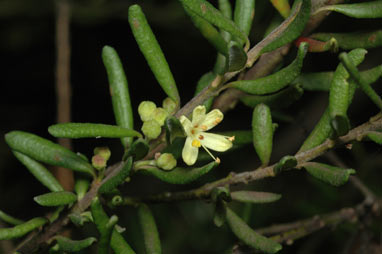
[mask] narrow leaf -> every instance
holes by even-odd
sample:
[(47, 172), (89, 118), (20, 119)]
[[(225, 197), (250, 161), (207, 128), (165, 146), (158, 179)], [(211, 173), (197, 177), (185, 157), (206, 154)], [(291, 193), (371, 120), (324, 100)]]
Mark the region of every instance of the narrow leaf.
[(299, 37), (295, 42), (296, 45), (298, 46), (303, 42), (309, 43), (308, 52), (327, 52), (325, 51), (337, 52), (338, 50), (338, 44), (335, 38), (331, 38), (327, 41), (323, 42), (325, 41), (316, 40), (308, 37)]
[[(91, 210), (92, 216), (99, 232), (100, 232), (102, 239), (107, 239), (107, 235), (110, 230), (110, 226), (108, 224), (110, 220), (109, 218), (103, 209), (98, 197), (93, 199), (91, 206)], [(108, 246), (110, 246), (116, 254), (135, 254), (135, 253), (124, 239), (121, 234), (117, 232), (115, 228), (113, 228), (110, 243), (106, 242), (99, 243), (99, 245), (108, 249)]]
[(366, 49), (378, 47), (382, 46), (382, 30), (375, 30), (377, 31), (365, 32), (339, 33), (317, 33), (310, 36), (311, 38), (323, 41), (328, 41), (332, 38), (335, 38), (340, 49), (341, 48), (347, 50), (358, 48), (362, 48)]
[(71, 192), (63, 191), (57, 191), (59, 192), (54, 192), (48, 193), (34, 197), (34, 201), (38, 203), (39, 205), (44, 206), (60, 206), (70, 204), (76, 201), (77, 201), (77, 196)]
[(215, 202), (214, 215), (213, 219), (214, 223), (217, 227), (220, 227), (225, 223), (226, 219), (226, 205), (225, 201), (221, 200), (217, 200), (219, 201)]
[(89, 247), (90, 246), (95, 242), (97, 241), (97, 239), (93, 237), (89, 237), (85, 239), (81, 240), (74, 240), (61, 236), (57, 236), (56, 238), (59, 248), (60, 251), (63, 251), (71, 253), (77, 253), (77, 252)]
[(37, 217), (30, 220), (26, 222), (10, 228), (0, 228), (0, 240), (7, 240), (17, 238), (19, 238), (32, 231), (40, 227), (46, 223), (47, 219), (41, 217)]
[(192, 11), (186, 7), (184, 8), (186, 12), (189, 16), (190, 16), (192, 21), (195, 26), (201, 33), (217, 51), (225, 56), (228, 56), (228, 45), (226, 41), (218, 30), (206, 20)]
[(363, 79), (356, 66), (352, 59), (344, 52), (345, 53), (341, 53), (339, 57), (342, 63), (346, 69), (361, 89), (371, 100), (379, 109), (382, 109), (382, 100), (380, 96), (376, 93), (367, 81)]
[[(200, 93), (203, 89), (209, 86), (217, 76), (218, 75), (212, 72), (207, 72), (200, 78), (197, 84), (194, 96), (195, 96)], [(207, 113), (211, 108), (213, 102), (213, 98), (209, 98), (203, 104), (206, 108)], [(225, 61), (225, 57), (224, 56), (224, 61)], [(224, 62), (224, 67), (225, 65), (225, 63)]]
[[(347, 110), (350, 104), (351, 98), (350, 97), (350, 85), (348, 81), (349, 75), (345, 68), (342, 64), (339, 64), (333, 76), (330, 87), (329, 98), (329, 110), (331, 121), (332, 126), (338, 136), (345, 135), (349, 130), (350, 126), (349, 121), (347, 115)], [(367, 51), (363, 49), (356, 49), (349, 52), (349, 57), (353, 60), (356, 65), (360, 64), (362, 62)]]
[(294, 84), (274, 94), (268, 95), (248, 95), (241, 98), (241, 100), (245, 105), (253, 108), (262, 103), (267, 105), (272, 108), (286, 108), (299, 99), (300, 99), (303, 94), (303, 90), (299, 84)]
[(328, 72), (305, 73), (301, 73), (299, 77), (293, 82), (301, 84), (304, 90), (313, 91), (329, 91), (330, 87), (330, 84), (334, 74), (334, 72), (332, 72), (328, 71)]
[(62, 123), (53, 125), (48, 128), (48, 132), (55, 137), (64, 138), (111, 138), (134, 137), (143, 137), (140, 133), (134, 130), (118, 126), (102, 124), (84, 123)]
[(181, 168), (177, 167), (171, 171), (166, 171), (153, 167), (149, 167), (140, 169), (137, 171), (147, 175), (151, 175), (165, 182), (173, 184), (187, 184), (196, 180), (214, 168), (218, 164), (214, 161), (209, 163), (204, 166), (197, 168)]
[[(132, 109), (127, 80), (122, 64), (118, 55), (114, 48), (109, 46), (105, 46), (102, 51), (102, 59), (107, 72), (110, 87), (110, 91), (115, 119), (118, 126), (124, 127), (132, 130), (134, 126)], [(133, 139), (128, 137), (129, 138), (122, 138), (121, 141), (124, 147), (130, 145)]]
[(215, 26), (228, 32), (232, 35), (240, 39), (240, 44), (244, 45), (243, 44), (247, 42), (247, 36), (237, 27), (233, 21), (227, 18), (218, 10), (212, 5), (208, 2), (204, 0), (179, 0), (183, 5), (196, 14), (200, 16)]
[(260, 104), (254, 108), (252, 119), (252, 123), (253, 143), (256, 151), (261, 161), (263, 166), (266, 166), (269, 162), (271, 155), (272, 151), (273, 139), (273, 131), (271, 113), (269, 107), (264, 104)]
[(288, 0), (270, 0), (273, 5), (278, 11), (281, 15), (282, 17), (287, 18), (290, 14), (290, 6)]
[(101, 185), (98, 191), (100, 193), (108, 193), (112, 191), (121, 184), (125, 182), (125, 180), (129, 175), (132, 167), (132, 163), (133, 161), (131, 156), (127, 160), (122, 166), (120, 170), (116, 170), (112, 173), (115, 174), (112, 176), (105, 182)]
[(162, 253), (161, 244), (158, 230), (152, 213), (149, 207), (145, 204), (141, 204), (138, 208), (138, 215), (139, 221), (143, 234), (144, 243), (145, 247), (145, 250), (147, 254), (158, 254)]
[(340, 186), (344, 184), (348, 181), (350, 175), (355, 173), (356, 171), (353, 169), (344, 169), (328, 165), (321, 163), (311, 162), (307, 162), (309, 163), (304, 164), (304, 168), (313, 176), (329, 184), (336, 186)]
[(371, 131), (369, 132), (368, 132), (366, 136), (371, 140), (380, 145), (382, 145), (382, 133), (380, 132), (375, 131)]
[(21, 220), (13, 217), (14, 216), (11, 216), (0, 210), (0, 220), (1, 220), (7, 223), (14, 225), (19, 225), (25, 222)]
[(241, 46), (241, 45), (234, 41), (231, 41), (228, 46), (229, 48), (228, 52), (228, 56), (226, 57), (226, 61), (227, 71), (229, 72), (238, 71), (242, 69), (245, 65), (247, 61), (247, 55), (246, 53)]
[(282, 195), (273, 193), (265, 192), (245, 191), (235, 191), (237, 192), (232, 192), (231, 195), (232, 199), (239, 202), (250, 203), (268, 203), (276, 201), (280, 199)]
[(126, 157), (133, 156), (133, 157), (135, 160), (139, 160), (145, 157), (149, 151), (149, 147), (148, 142), (144, 139), (140, 139), (142, 138), (135, 140), (129, 148), (128, 153), (127, 151)]
[(366, 2), (351, 4), (329, 5), (323, 7), (319, 9), (314, 13), (317, 13), (323, 11), (335, 11), (354, 18), (382, 18), (382, 1), (380, 0), (375, 0), (377, 1)]
[(251, 94), (262, 95), (276, 92), (285, 87), (289, 84), (300, 75), (301, 67), (302, 69), (303, 60), (307, 52), (308, 44), (301, 42), (296, 59), (289, 65), (281, 70), (271, 75), (253, 80), (243, 80), (231, 82), (229, 86)]
[(234, 21), (238, 28), (242, 31), (243, 31), (246, 36), (248, 36), (250, 32), (255, 14), (255, 0), (237, 0), (235, 5), (234, 16)]
[(57, 180), (48, 169), (38, 162), (34, 160), (28, 156), (16, 151), (12, 151), (15, 156), (33, 175), (33, 176), (52, 192), (59, 191), (63, 191), (64, 189), (63, 188)]
[(311, 0), (296, 0), (290, 16), (266, 37), (248, 52), (248, 58), (251, 60), (246, 64), (251, 67), (262, 53), (269, 52), (293, 41), (300, 36), (306, 25), (309, 19), (310, 15), (311, 4)]
[(63, 147), (48, 140), (32, 134), (26, 132), (18, 131), (13, 131), (5, 134), (5, 139), (7, 143), (12, 149), (16, 151), (24, 154), (34, 159), (51, 165), (58, 166), (71, 169), (75, 171), (83, 172), (91, 175), (95, 175), (93, 169), (91, 165), (76, 154), (69, 150)]
[(180, 106), (180, 99), (177, 87), (174, 79), (164, 55), (152, 31), (140, 6), (135, 4), (129, 7), (128, 16), (129, 22), (135, 39), (149, 66), (158, 82), (166, 94)]
[(263, 252), (272, 254), (276, 253), (282, 249), (282, 246), (276, 242), (257, 233), (253, 230), (238, 216), (234, 213), (231, 209), (227, 208), (227, 221), (229, 226), (234, 234), (242, 241), (247, 245)]

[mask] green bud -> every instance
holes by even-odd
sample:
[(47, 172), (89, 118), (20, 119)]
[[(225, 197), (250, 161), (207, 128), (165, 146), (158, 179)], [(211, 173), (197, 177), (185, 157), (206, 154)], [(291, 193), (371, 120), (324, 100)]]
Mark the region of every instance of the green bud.
[(142, 121), (144, 121), (144, 122), (152, 119), (153, 116), (152, 115), (156, 107), (155, 103), (151, 101), (142, 101), (139, 106), (138, 108), (138, 112)]
[(141, 130), (148, 139), (154, 139), (158, 137), (160, 135), (161, 131), (161, 127), (159, 123), (155, 120), (149, 120), (144, 122), (142, 127)]
[(107, 160), (105, 158), (98, 154), (97, 154), (92, 157), (92, 166), (98, 170), (104, 169), (106, 166), (106, 164)]
[(106, 161), (110, 158), (111, 154), (111, 152), (109, 148), (107, 147), (96, 147), (94, 150), (94, 154), (97, 155), (99, 155), (103, 157)]
[(163, 126), (166, 118), (167, 118), (168, 114), (168, 112), (162, 108), (159, 107), (155, 109), (152, 115), (152, 118), (160, 124), (160, 126)]
[(160, 168), (164, 169), (165, 170), (171, 170), (176, 167), (177, 163), (176, 159), (174, 157), (171, 153), (164, 153), (159, 156), (159, 157), (156, 161), (156, 165)]
[(176, 103), (176, 102), (169, 97), (167, 97), (167, 98), (163, 100), (162, 105), (163, 108), (170, 114), (174, 113), (176, 109), (177, 104)]

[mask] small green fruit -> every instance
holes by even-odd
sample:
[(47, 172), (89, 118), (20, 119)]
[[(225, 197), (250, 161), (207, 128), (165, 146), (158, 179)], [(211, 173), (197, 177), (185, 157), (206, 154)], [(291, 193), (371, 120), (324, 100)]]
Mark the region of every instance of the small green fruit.
[(167, 98), (163, 100), (162, 105), (163, 108), (170, 114), (174, 113), (176, 109), (177, 104), (176, 103), (176, 102), (169, 97), (167, 97)]
[(159, 107), (155, 109), (152, 115), (153, 119), (157, 121), (161, 127), (162, 125), (163, 127), (166, 117), (167, 119), (168, 113), (168, 112), (162, 108)]
[(177, 162), (173, 155), (169, 153), (164, 153), (160, 155), (160, 156), (156, 161), (156, 165), (160, 168), (164, 169), (165, 170), (171, 170), (176, 167), (177, 163)]
[(158, 137), (160, 135), (161, 131), (161, 127), (159, 123), (155, 120), (149, 120), (144, 122), (142, 127), (141, 129), (145, 136), (149, 139), (154, 139)]
[(139, 106), (138, 108), (138, 112), (142, 121), (144, 121), (144, 122), (152, 119), (153, 115), (154, 110), (155, 112), (156, 107), (155, 103), (151, 101), (142, 101)]
[(106, 161), (110, 158), (111, 154), (111, 152), (109, 148), (107, 147), (96, 147), (94, 150), (94, 154), (97, 155), (99, 155), (103, 157)]

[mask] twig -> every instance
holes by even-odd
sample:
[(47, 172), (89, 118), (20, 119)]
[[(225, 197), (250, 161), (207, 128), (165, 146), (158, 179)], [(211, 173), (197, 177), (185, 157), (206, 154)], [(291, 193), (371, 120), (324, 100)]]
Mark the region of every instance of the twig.
[[(56, 3), (57, 12), (56, 17), (56, 52), (57, 56), (56, 69), (56, 83), (57, 105), (57, 122), (60, 123), (71, 122), (71, 97), (70, 74), (70, 43), (69, 38), (70, 30), (70, 7), (67, 0), (57, 0)], [(73, 171), (68, 170), (60, 167), (56, 167), (54, 172), (58, 180), (66, 190), (72, 190), (74, 185)], [(58, 143), (66, 148), (71, 149), (71, 139), (58, 139)]]

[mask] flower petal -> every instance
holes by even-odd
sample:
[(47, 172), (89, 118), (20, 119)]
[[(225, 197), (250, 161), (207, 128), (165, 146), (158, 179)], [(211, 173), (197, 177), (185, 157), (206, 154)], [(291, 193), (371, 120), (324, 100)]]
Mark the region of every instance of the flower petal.
[(214, 127), (222, 121), (224, 116), (223, 117), (223, 113), (220, 110), (216, 109), (214, 109), (207, 114), (204, 120), (201, 124), (200, 128), (204, 131), (210, 130), (210, 129)]
[(180, 118), (180, 121), (184, 129), (187, 136), (191, 136), (192, 135), (191, 133), (192, 127), (193, 129), (191, 121), (186, 117), (183, 114)]
[[(225, 136), (217, 134), (201, 132), (199, 136), (199, 137), (201, 144), (210, 149), (216, 151), (223, 152), (231, 148), (232, 146), (232, 142), (228, 140)], [(200, 137), (201, 136), (204, 138), (200, 139)]]
[(187, 137), (182, 151), (182, 156), (183, 160), (186, 164), (190, 166), (194, 164), (196, 162), (198, 155), (198, 148), (191, 145), (193, 140), (191, 137)]
[(204, 120), (206, 116), (206, 110), (205, 106), (200, 106), (200, 105), (196, 107), (195, 107), (193, 111), (192, 118), (192, 122), (193, 126), (197, 125), (199, 126)]

